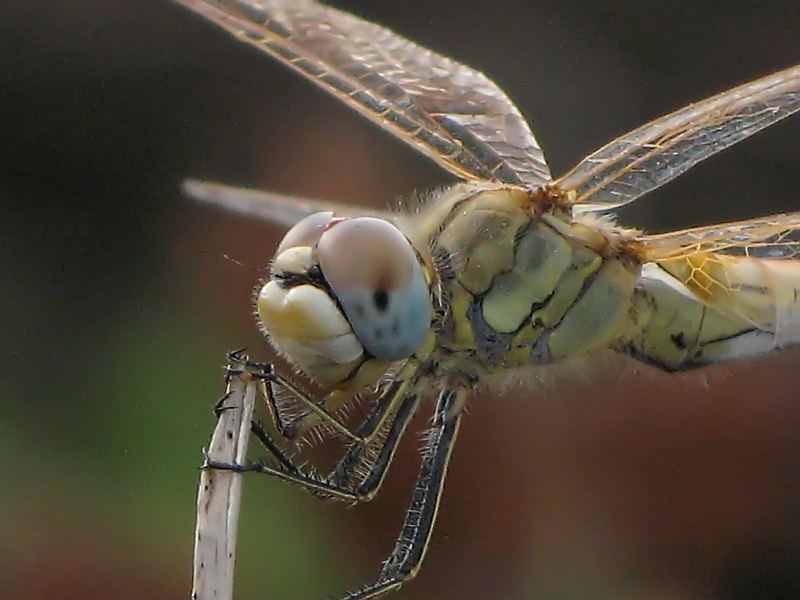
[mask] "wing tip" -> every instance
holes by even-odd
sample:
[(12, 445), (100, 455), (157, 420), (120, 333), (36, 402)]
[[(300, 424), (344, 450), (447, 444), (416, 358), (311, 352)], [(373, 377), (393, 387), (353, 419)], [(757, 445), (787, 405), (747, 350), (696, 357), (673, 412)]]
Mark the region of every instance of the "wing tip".
[(189, 178), (182, 182), (180, 188), (182, 193), (189, 198), (203, 202), (212, 202), (219, 194), (215, 192), (214, 188), (219, 188), (214, 184), (196, 179)]
[(234, 212), (250, 212), (257, 199), (256, 196), (265, 194), (263, 192), (246, 188), (229, 186), (224, 184), (190, 178), (183, 181), (180, 187), (183, 194), (188, 197), (199, 202), (223, 207)]

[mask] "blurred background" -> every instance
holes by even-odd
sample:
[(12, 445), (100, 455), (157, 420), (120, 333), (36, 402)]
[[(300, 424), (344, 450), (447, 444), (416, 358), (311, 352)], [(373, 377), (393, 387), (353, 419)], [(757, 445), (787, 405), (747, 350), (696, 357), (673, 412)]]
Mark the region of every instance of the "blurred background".
[[(179, 194), (180, 181), (189, 176), (379, 206), (452, 179), (432, 165), (285, 69), (165, 0), (75, 0), (64, 2), (8, 0), (0, 4), (0, 332), (1, 447), (5, 475), (0, 486), (0, 598), (13, 600), (174, 599), (189, 597), (199, 453), (215, 423), (210, 410), (221, 391), (225, 351), (245, 345), (257, 359), (270, 355), (251, 318), (251, 293), (282, 231), (193, 203)], [(582, 375), (539, 390), (475, 399), (456, 449), (436, 531), (421, 575), (399, 598), (592, 599), (799, 598), (800, 587), (800, 351), (675, 378), (640, 368)], [(664, 112), (799, 61), (800, 7), (796, 1), (519, 1), (479, 2), (344, 0), (333, 2), (491, 74), (530, 118), (555, 175), (607, 140)], [(416, 471), (418, 438), (410, 434), (377, 501), (354, 509), (318, 503), (301, 491), (261, 477), (246, 481), (237, 581), (238, 599), (315, 599), (356, 587), (374, 576), (396, 537)], [(653, 231), (799, 209), (800, 121), (795, 117), (720, 155), (620, 214), (626, 223)]]

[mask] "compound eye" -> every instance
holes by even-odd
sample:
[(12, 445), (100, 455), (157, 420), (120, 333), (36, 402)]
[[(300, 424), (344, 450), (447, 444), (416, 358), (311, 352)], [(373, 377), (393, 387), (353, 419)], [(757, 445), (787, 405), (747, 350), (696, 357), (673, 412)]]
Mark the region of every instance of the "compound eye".
[(283, 238), (278, 247), (275, 254), (276, 257), (286, 250), (296, 247), (313, 247), (321, 237), (327, 227), (335, 218), (333, 212), (318, 212), (304, 218), (294, 225), (286, 234)]
[(370, 217), (361, 217), (336, 222), (328, 226), (317, 242), (317, 255), (322, 272), (364, 348), (375, 357), (386, 360), (398, 360), (412, 355), (424, 341), (430, 329), (432, 310), (430, 292), (422, 271), (419, 259), (411, 244), (401, 231), (387, 221)]

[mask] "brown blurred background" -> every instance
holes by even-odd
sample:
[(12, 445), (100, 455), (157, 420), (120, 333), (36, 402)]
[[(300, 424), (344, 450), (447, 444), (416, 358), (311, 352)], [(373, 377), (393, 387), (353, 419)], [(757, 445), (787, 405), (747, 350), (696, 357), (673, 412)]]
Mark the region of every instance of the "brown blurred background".
[[(246, 345), (259, 358), (269, 354), (251, 319), (250, 296), (281, 231), (192, 203), (179, 195), (179, 182), (188, 175), (379, 206), (411, 192), (450, 182), (448, 176), (292, 74), (165, 0), (4, 1), (0, 6), (0, 305), (2, 409), (0, 440), (5, 475), (0, 488), (0, 600), (186, 599), (188, 595), (197, 466), (213, 422), (209, 409), (221, 391), (224, 351)], [(599, 599), (800, 598), (800, 351), (682, 377), (670, 377), (641, 368), (590, 373), (537, 391), (476, 399), (456, 450), (437, 529), (422, 575), (398, 597), (454, 599)], [(343, 0), (334, 2), (488, 72), (529, 115), (555, 174), (617, 134), (690, 101), (797, 62), (800, 57), (800, 6), (796, 0), (742, 1), (479, 2)], [(376, 574), (398, 531), (416, 469), (417, 437), (410, 435), (376, 503), (353, 509), (317, 503), (301, 491), (266, 479), (246, 482), (238, 583), (239, 599), (319, 598), (355, 587)], [(626, 223), (657, 230), (799, 209), (800, 121), (797, 117), (758, 135), (621, 213)]]

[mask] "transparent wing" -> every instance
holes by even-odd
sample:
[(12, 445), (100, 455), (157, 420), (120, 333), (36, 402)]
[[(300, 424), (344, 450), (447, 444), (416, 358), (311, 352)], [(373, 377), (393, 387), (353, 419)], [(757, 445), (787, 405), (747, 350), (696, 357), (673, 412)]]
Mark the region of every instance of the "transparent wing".
[(417, 45), (384, 28), (311, 0), (175, 0), (180, 4), (214, 22), (242, 40), (266, 52), (315, 83), (461, 178), (472, 180), (492, 180), (512, 184), (538, 186), (550, 180), (550, 174), (542, 152), (523, 117), (506, 95), (483, 74)]
[(616, 139), (587, 157), (555, 183), (575, 205), (576, 210), (586, 211), (611, 209), (627, 204), (677, 177), (699, 162), (800, 110), (800, 66), (795, 66), (732, 89), (657, 119)]
[(378, 210), (358, 205), (339, 203), (323, 200), (311, 199), (257, 190), (235, 187), (214, 183), (189, 180), (184, 183), (183, 189), (186, 194), (200, 201), (215, 205), (243, 215), (254, 217), (280, 225), (290, 227), (305, 217), (316, 212), (333, 211), (336, 215), (344, 217), (365, 216), (373, 216), (394, 221), (398, 216), (392, 212)]
[(800, 259), (800, 212), (795, 212), (722, 224), (701, 227), (661, 234), (640, 236), (637, 240), (643, 244), (644, 255), (647, 260), (656, 261), (683, 258), (697, 253), (714, 252), (752, 256), (759, 258), (784, 259)]

